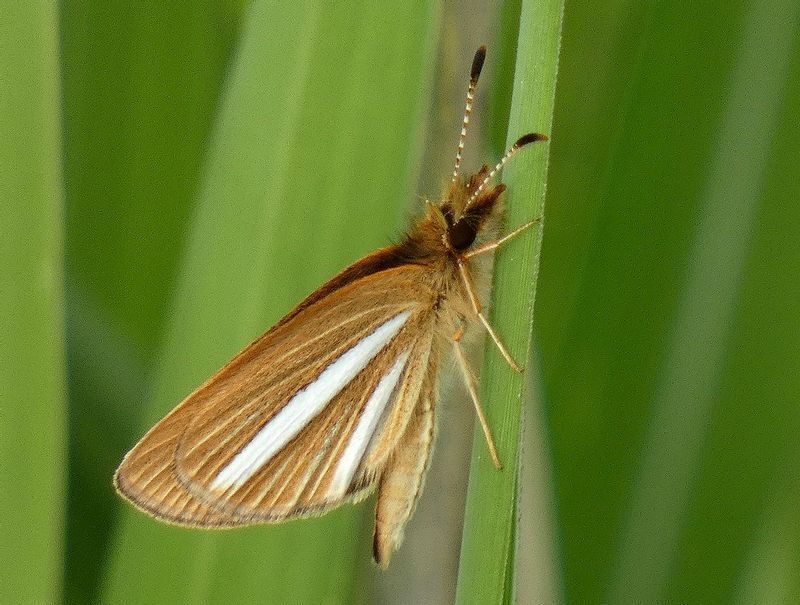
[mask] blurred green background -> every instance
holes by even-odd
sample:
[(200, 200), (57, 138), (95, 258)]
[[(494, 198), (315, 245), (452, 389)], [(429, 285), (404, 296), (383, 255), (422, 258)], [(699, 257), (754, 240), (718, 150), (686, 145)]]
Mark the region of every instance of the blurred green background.
[[(498, 158), (505, 141), (520, 10), (518, 2), (335, 3), (200, 2), (147, 4), (66, 0), (9, 7), (0, 25), (0, 397), (0, 602), (13, 603), (451, 602), (454, 594), (472, 419), (458, 388), (443, 398), (439, 446), (423, 500), (389, 573), (380, 574), (368, 564), (371, 503), (311, 521), (218, 534), (168, 528), (132, 511), (113, 494), (109, 478), (127, 448), (189, 391), (330, 274), (399, 234), (423, 196), (436, 197), (450, 170), (469, 60), (479, 42), (491, 49), (477, 105), (478, 125), (467, 158), (468, 167)], [(800, 603), (800, 145), (800, 2), (788, 0), (689, 3), (610, 1), (566, 4), (535, 321), (535, 389), (523, 457), (517, 567), (518, 601), (588, 603)]]

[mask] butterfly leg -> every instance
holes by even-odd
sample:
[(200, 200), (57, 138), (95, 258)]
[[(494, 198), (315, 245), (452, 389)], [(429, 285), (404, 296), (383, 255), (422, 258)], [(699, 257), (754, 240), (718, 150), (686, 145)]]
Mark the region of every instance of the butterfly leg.
[(453, 341), (456, 357), (464, 377), (465, 383), (473, 403), (482, 429), (485, 437), (491, 458), (494, 465), (498, 470), (503, 469), (499, 459), (493, 437), (478, 397), (476, 382), (460, 343), (464, 331), (463, 328), (458, 330), (453, 337)]
[(541, 222), (541, 218), (538, 218), (519, 227), (496, 241), (488, 242), (466, 253), (462, 254), (461, 259), (465, 260), (473, 257), (493, 251), (501, 245), (512, 239), (531, 227)]
[(520, 373), (523, 371), (510, 354), (486, 318), (482, 311), (482, 306), (475, 292), (475, 288), (466, 263), (462, 259), (458, 259), (458, 268), (466, 291), (474, 312), (487, 331), (505, 360), (514, 371)]

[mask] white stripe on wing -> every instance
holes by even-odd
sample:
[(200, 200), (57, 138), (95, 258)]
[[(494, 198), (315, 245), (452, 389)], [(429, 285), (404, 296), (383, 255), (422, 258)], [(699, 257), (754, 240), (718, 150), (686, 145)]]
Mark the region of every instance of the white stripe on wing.
[(339, 460), (327, 493), (327, 499), (332, 501), (342, 497), (349, 486), (380, 419), (393, 393), (407, 361), (409, 352), (405, 351), (379, 382), (366, 405), (357, 425), (346, 447)]
[(395, 336), (411, 315), (411, 311), (404, 311), (381, 325), (333, 362), (319, 374), (316, 380), (295, 394), (287, 403), (219, 473), (210, 486), (212, 490), (233, 488), (238, 489), (254, 475), (313, 419), (317, 416), (334, 397), (355, 378)]

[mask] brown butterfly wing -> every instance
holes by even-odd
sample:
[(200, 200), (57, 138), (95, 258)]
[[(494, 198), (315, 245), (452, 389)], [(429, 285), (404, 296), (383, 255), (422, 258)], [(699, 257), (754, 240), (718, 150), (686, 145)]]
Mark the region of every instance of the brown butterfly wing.
[(373, 555), (376, 563), (383, 568), (387, 568), (392, 554), (401, 545), (405, 524), (413, 513), (422, 490), (429, 463), (435, 434), (435, 421), (434, 414), (437, 390), (436, 360), (432, 360), (417, 403), (412, 409), (412, 413), (399, 442), (393, 445), (391, 455), (381, 475), (376, 506), (373, 542)]
[[(427, 361), (433, 346), (432, 325), (437, 294), (428, 285), (426, 267), (406, 264), (354, 279), (334, 289), (329, 282), (258, 340), (254, 342), (161, 421), (128, 454), (114, 477), (118, 491), (141, 509), (165, 521), (192, 526), (218, 527), (273, 521), (318, 513), (367, 492), (381, 473), (417, 402), (427, 373)], [(336, 394), (311, 421), (240, 487), (214, 488), (214, 478), (283, 408), (298, 389), (315, 381), (324, 369), (391, 318), (403, 313), (408, 315), (402, 327), (369, 364), (369, 371), (362, 371)], [(346, 491), (332, 494), (329, 489), (338, 459), (349, 440), (372, 392), (401, 355), (408, 355), (386, 413)]]

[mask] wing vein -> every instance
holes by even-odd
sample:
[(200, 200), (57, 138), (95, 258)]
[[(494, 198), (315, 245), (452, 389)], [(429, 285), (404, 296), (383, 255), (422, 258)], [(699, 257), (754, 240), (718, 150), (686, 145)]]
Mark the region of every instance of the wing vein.
[(403, 311), (383, 324), (323, 370), (315, 381), (297, 393), (218, 474), (211, 484), (211, 489), (240, 487), (293, 438), (299, 433), (301, 429), (325, 407), (331, 399), (349, 383), (395, 336), (411, 314), (411, 311)]

